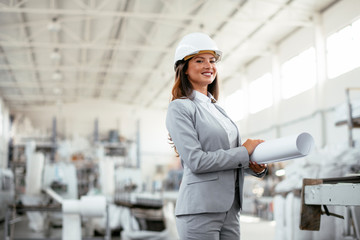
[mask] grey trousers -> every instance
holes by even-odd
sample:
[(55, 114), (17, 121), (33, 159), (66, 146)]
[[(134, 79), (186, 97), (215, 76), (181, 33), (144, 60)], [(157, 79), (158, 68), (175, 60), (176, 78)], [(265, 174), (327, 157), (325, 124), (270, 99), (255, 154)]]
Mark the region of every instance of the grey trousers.
[(234, 202), (232, 206), (227, 212), (213, 213), (206, 213), (185, 215), (177, 216), (176, 221), (177, 229), (181, 240), (240, 240), (240, 227), (239, 222), (240, 212), (239, 214), (240, 209), (238, 197), (239, 195), (236, 190)]

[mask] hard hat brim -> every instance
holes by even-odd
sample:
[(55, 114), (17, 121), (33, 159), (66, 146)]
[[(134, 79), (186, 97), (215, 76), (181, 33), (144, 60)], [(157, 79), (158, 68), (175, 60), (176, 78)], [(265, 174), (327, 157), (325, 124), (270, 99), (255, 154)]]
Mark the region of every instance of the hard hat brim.
[(200, 50), (202, 51), (198, 51), (192, 54), (188, 55), (183, 58), (184, 61), (185, 59), (185, 61), (190, 59), (197, 55), (205, 53), (209, 53), (213, 55), (216, 59), (216, 61), (219, 61), (221, 57), (221, 54), (220, 54), (213, 50)]

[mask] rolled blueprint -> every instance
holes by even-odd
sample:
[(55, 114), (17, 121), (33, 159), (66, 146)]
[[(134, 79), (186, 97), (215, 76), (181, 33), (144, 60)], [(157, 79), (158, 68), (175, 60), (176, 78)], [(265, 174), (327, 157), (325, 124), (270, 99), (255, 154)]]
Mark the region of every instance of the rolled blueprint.
[(250, 157), (251, 161), (254, 161), (259, 164), (263, 164), (282, 161), (288, 160), (301, 157), (308, 155), (314, 146), (314, 141), (312, 136), (308, 133), (300, 133), (302, 134), (291, 136), (285, 137), (277, 139), (265, 141), (257, 146), (254, 151)]

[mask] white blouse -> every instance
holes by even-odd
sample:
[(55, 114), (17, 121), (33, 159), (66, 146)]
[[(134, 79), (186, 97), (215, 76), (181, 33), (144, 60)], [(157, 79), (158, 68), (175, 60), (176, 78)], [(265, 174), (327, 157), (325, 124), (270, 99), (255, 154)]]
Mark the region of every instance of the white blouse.
[(199, 102), (201, 106), (202, 106), (213, 116), (218, 120), (220, 124), (225, 130), (228, 136), (230, 147), (231, 148), (233, 148), (237, 146), (237, 129), (235, 125), (231, 122), (229, 118), (224, 115), (216, 108), (214, 104), (211, 100), (213, 97), (209, 92), (207, 97), (206, 95), (205, 95), (195, 90), (194, 89), (193, 94), (195, 94), (194, 99)]

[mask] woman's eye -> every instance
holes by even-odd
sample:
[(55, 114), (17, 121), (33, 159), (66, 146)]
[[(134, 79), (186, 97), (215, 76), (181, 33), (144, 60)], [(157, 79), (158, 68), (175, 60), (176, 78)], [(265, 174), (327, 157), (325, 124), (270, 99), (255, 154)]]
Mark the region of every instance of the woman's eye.
[[(205, 61), (206, 60), (199, 59), (194, 61), (197, 63), (204, 63)], [(216, 63), (216, 60), (209, 60), (209, 63), (214, 64)]]

